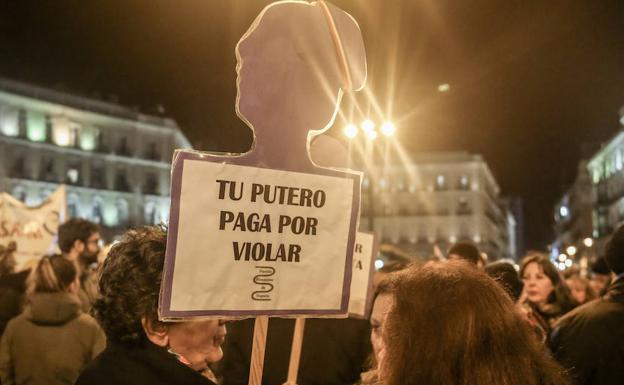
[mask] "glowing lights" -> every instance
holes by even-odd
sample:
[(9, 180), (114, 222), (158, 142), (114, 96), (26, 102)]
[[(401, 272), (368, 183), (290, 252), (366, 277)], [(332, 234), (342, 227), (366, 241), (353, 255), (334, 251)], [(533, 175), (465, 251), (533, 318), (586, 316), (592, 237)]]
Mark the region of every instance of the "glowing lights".
[(386, 122), (381, 126), (381, 130), (382, 134), (388, 137), (394, 135), (396, 131), (396, 126), (391, 122)]
[(384, 267), (384, 261), (380, 259), (376, 259), (374, 263), (375, 269), (378, 270)]
[(373, 129), (365, 132), (367, 138), (371, 140), (375, 140), (378, 136), (377, 132)]
[(592, 247), (593, 245), (593, 239), (589, 237), (588, 237), (583, 240), (583, 244), (587, 247)]
[(560, 262), (564, 262), (567, 258), (567, 255), (562, 253), (562, 255), (561, 253), (558, 257), (558, 259)]
[(368, 119), (367, 119), (363, 121), (361, 125), (362, 129), (366, 132), (373, 131), (375, 128), (375, 124), (372, 120)]
[(575, 255), (577, 251), (577, 248), (574, 246), (568, 246), (566, 250), (567, 254), (571, 256)]
[(439, 92), (448, 92), (450, 89), (450, 85), (448, 83), (439, 84), (437, 88)]
[(356, 137), (358, 132), (358, 131), (357, 127), (353, 124), (348, 124), (344, 129), (344, 134), (346, 137), (351, 139)]
[(569, 259), (565, 261), (565, 266), (569, 268), (570, 267), (571, 267), (573, 263), (572, 260)]
[(564, 218), (568, 216), (569, 214), (569, 209), (565, 206), (561, 206), (559, 210), (560, 215)]

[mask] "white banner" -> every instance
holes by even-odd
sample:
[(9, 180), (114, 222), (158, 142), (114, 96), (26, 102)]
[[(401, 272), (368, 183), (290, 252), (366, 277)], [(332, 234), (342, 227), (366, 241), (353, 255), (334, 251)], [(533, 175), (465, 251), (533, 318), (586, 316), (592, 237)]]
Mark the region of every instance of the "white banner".
[(14, 253), (18, 267), (30, 260), (39, 258), (45, 254), (58, 251), (56, 241), (59, 224), (65, 220), (66, 210), (66, 193), (65, 186), (61, 185), (51, 196), (38, 206), (30, 207), (6, 193), (0, 193), (0, 245), (6, 246), (13, 241), (17, 243), (17, 251)]
[(191, 160), (186, 160), (181, 185), (176, 244), (168, 244), (168, 252), (175, 252), (170, 299), (170, 312), (187, 312), (199, 311), (203, 314), (247, 314), (255, 312), (274, 311), (289, 314), (325, 314), (329, 308), (338, 313), (344, 305), (344, 289), (350, 278), (350, 271), (346, 270), (350, 230), (352, 223), (354, 180), (352, 179)]
[(361, 232), (357, 232), (353, 256), (351, 291), (349, 306), (349, 315), (364, 318), (368, 315), (372, 287), (372, 278), (374, 258), (376, 252), (375, 248), (374, 235), (370, 233)]

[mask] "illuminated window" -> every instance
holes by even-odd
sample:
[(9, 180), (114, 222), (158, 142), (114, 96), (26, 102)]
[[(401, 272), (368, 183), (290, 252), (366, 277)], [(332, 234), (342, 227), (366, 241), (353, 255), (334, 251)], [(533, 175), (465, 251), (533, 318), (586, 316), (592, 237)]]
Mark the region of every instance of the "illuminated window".
[(88, 126), (84, 126), (80, 129), (79, 140), (79, 144), (81, 149), (87, 151), (91, 151), (95, 150), (98, 142), (98, 137), (99, 131), (94, 127)]
[(122, 199), (118, 199), (115, 204), (116, 209), (117, 211), (117, 215), (118, 223), (123, 225), (127, 224), (127, 223), (129, 219), (129, 213), (128, 204), (126, 200)]
[(46, 118), (44, 114), (39, 112), (33, 111), (28, 111), (26, 114), (26, 118), (27, 138), (34, 142), (44, 142), (46, 139)]
[(469, 179), (467, 175), (462, 175), (460, 178), (459, 183), (460, 189), (465, 190), (469, 189)]
[(444, 175), (438, 175), (436, 176), (435, 185), (435, 189), (437, 190), (441, 190), (446, 188), (446, 183)]
[(0, 133), (7, 136), (14, 137), (19, 136), (19, 110), (8, 106), (0, 105)]
[(146, 224), (157, 224), (157, 213), (156, 206), (154, 202), (147, 202), (144, 207), (144, 219)]
[(68, 217), (73, 218), (80, 217), (79, 212), (79, 199), (77, 195), (75, 194), (69, 194), (67, 198)]
[(96, 196), (93, 200), (93, 204), (92, 208), (91, 219), (94, 222), (98, 224), (103, 223), (103, 202), (101, 198)]

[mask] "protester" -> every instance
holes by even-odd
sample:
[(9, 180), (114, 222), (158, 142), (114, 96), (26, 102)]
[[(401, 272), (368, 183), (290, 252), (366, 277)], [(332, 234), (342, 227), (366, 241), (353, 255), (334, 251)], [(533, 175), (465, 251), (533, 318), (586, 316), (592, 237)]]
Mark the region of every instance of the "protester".
[(15, 273), (16, 263), (14, 256), (17, 246), (15, 242), (9, 242), (6, 247), (0, 245), (0, 336), (2, 335), (9, 321), (13, 318), (21, 313), (25, 296), (26, 284), (26, 280), (30, 271), (28, 270)]
[(378, 363), (380, 359), (381, 350), (383, 345), (382, 339), (385, 321), (392, 302), (392, 297), (390, 293), (390, 286), (389, 282), (390, 276), (386, 275), (382, 281), (380, 281), (375, 290), (370, 318), (371, 333), (370, 338), (373, 351), (370, 361), (370, 370), (362, 374), (360, 384), (364, 385), (377, 383), (378, 379)]
[(28, 294), (29, 302), (23, 313), (9, 322), (1, 341), (0, 350), (0, 376), (2, 384), (73, 384), (81, 371), (105, 346), (105, 336), (94, 319), (80, 310), (80, 301), (76, 295), (79, 287), (75, 265), (59, 254), (49, 257), (43, 257), (28, 279)]
[(582, 277), (578, 275), (573, 275), (566, 280), (566, 284), (570, 291), (572, 298), (579, 304), (583, 304), (596, 298), (597, 296), (587, 279)]
[(597, 295), (601, 296), (605, 294), (608, 286), (611, 282), (611, 272), (609, 267), (606, 261), (605, 257), (600, 257), (593, 262), (590, 266), (590, 285), (593, 290)]
[(545, 385), (566, 384), (562, 371), (554, 361), (546, 355), (504, 290), (483, 273), (462, 262), (430, 263), (419, 269), (409, 268), (394, 275), (391, 284), (392, 304), (385, 323), (380, 371), (381, 382), (385, 385), (412, 385), (433, 384), (456, 385), (472, 384), (487, 385)]
[(223, 322), (215, 319), (197, 321), (167, 322), (158, 320), (157, 309), (163, 270), (167, 235), (163, 227), (144, 227), (126, 232), (120, 241), (112, 247), (102, 267), (99, 287), (101, 295), (94, 305), (95, 315), (109, 338), (107, 347), (82, 374), (76, 384), (81, 385), (91, 384), (130, 385), (174, 385), (213, 384), (214, 376), (208, 366), (223, 357), (222, 346), (227, 331)]
[(555, 267), (546, 255), (540, 254), (535, 254), (524, 257), (520, 271), (520, 275), (524, 283), (524, 287), (520, 302), (524, 306), (528, 319), (537, 323), (546, 333), (546, 339), (550, 333), (554, 322), (563, 315), (575, 307), (576, 305), (569, 293), (569, 291)]
[(614, 233), (606, 246), (605, 259), (608, 266), (617, 277), (608, 287), (605, 295), (574, 310), (559, 320), (551, 339), (551, 349), (556, 357), (565, 367), (569, 368), (571, 375), (576, 384), (583, 385), (618, 385), (624, 383), (624, 351), (623, 347), (624, 335), (624, 226), (620, 226)]
[(100, 249), (99, 244), (101, 240), (100, 235), (100, 229), (98, 225), (84, 219), (78, 218), (72, 218), (60, 225), (58, 231), (58, 246), (65, 257), (72, 261), (76, 261), (79, 271), (80, 288), (79, 294), (84, 312), (89, 313), (98, 295), (97, 288), (97, 280), (95, 272), (97, 266), (98, 256)]
[(483, 263), (482, 258), (478, 249), (473, 243), (467, 241), (464, 241), (453, 244), (448, 252), (448, 260), (464, 260), (477, 267)]
[(486, 265), (484, 270), (486, 274), (493, 278), (496, 282), (500, 284), (510, 296), (514, 303), (518, 301), (523, 289), (523, 283), (516, 269), (512, 263), (504, 261), (496, 261)]

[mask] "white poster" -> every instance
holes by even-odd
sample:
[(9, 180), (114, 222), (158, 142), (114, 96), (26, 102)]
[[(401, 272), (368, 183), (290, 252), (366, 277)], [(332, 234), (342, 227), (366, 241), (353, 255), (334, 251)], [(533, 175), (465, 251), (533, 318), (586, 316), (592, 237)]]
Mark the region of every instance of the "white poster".
[(289, 313), (340, 310), (343, 301), (344, 287), (349, 277), (345, 261), (348, 252), (350, 227), (352, 219), (354, 180), (342, 178), (201, 161), (185, 160), (182, 180), (170, 306), (171, 312), (216, 311), (235, 314), (269, 310)]
[(0, 193), (0, 245), (6, 246), (12, 241), (16, 242), (17, 249), (14, 253), (18, 267), (30, 260), (40, 258), (43, 254), (57, 252), (56, 241), (59, 224), (64, 221), (66, 210), (66, 195), (65, 186), (61, 185), (51, 196), (38, 206), (30, 207), (6, 193)]
[(357, 232), (353, 256), (351, 289), (349, 307), (349, 315), (363, 318), (367, 316), (370, 304), (370, 300), (372, 288), (372, 278), (375, 249), (374, 235), (370, 233)]

